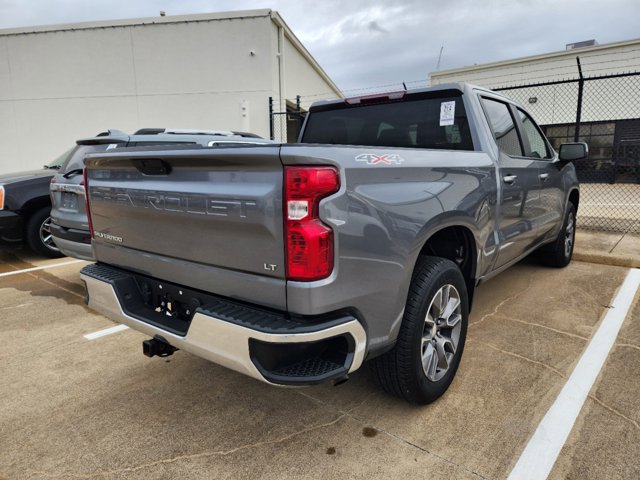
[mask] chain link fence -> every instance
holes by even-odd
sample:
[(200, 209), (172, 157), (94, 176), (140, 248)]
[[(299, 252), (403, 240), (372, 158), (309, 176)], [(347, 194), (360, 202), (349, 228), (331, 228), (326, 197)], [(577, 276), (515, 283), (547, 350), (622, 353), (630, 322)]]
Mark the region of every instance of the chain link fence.
[(640, 233), (640, 72), (613, 75), (584, 77), (569, 80), (493, 88), (498, 91), (526, 106), (540, 125), (556, 150), (563, 143), (578, 141), (585, 142), (589, 145), (590, 154), (588, 160), (576, 161), (575, 165), (581, 185), (581, 198), (577, 224), (583, 228), (601, 230)]
[(274, 112), (274, 101), (272, 97), (269, 98), (270, 126), (270, 139), (285, 143), (296, 143), (307, 113), (300, 107), (300, 96), (296, 96), (296, 105), (287, 105), (285, 112)]

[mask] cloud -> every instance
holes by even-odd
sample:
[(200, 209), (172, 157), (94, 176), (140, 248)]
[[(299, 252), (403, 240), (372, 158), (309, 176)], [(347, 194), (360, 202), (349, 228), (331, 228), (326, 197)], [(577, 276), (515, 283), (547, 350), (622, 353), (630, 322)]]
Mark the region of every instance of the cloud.
[(372, 31), (385, 34), (389, 31), (385, 29), (380, 26), (377, 21), (372, 21), (368, 23), (368, 28), (371, 32)]

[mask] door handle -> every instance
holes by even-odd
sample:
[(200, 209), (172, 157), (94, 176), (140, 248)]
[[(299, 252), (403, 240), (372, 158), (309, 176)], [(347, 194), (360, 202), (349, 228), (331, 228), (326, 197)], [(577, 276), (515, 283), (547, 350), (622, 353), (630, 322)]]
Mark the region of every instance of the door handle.
[(549, 178), (549, 174), (547, 173), (543, 173), (538, 175), (540, 180), (545, 181)]
[(507, 175), (503, 177), (503, 179), (504, 183), (509, 184), (513, 184), (517, 178), (517, 175)]

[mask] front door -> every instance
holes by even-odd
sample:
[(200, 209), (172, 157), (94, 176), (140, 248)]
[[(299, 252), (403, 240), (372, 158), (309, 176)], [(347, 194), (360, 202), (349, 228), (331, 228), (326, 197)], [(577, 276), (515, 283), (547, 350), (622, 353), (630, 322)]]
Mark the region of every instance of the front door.
[(494, 268), (498, 268), (521, 256), (536, 243), (536, 216), (540, 214), (539, 179), (535, 159), (525, 157), (523, 143), (510, 105), (497, 99), (482, 97), (482, 103), (499, 149), (499, 179), (501, 183), (500, 210), (497, 228), (498, 238), (498, 253)]
[(517, 107), (516, 112), (522, 133), (525, 156), (535, 163), (539, 180), (539, 206), (534, 216), (534, 223), (537, 231), (536, 242), (540, 242), (556, 237), (563, 222), (564, 203), (565, 197), (562, 181), (563, 177), (561, 171), (562, 165), (555, 160), (552, 151), (537, 125), (528, 113)]

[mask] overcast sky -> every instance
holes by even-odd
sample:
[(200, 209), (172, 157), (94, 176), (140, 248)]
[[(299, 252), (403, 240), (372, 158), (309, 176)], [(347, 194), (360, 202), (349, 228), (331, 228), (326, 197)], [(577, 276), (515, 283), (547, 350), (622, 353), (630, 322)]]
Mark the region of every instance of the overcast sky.
[(640, 0), (608, 0), (604, 2), (593, 2), (582, 0), (398, 0), (390, 1), (368, 0), (216, 0), (0, 0), (0, 28), (8, 28), (59, 23), (155, 16), (163, 9), (169, 15), (263, 8), (277, 10), (308, 49), (339, 87), (347, 93), (372, 87), (399, 87), (403, 81), (409, 86), (424, 85), (429, 72), (436, 70), (440, 48), (444, 45), (440, 70), (562, 50), (565, 44), (595, 38), (600, 44), (640, 38)]

